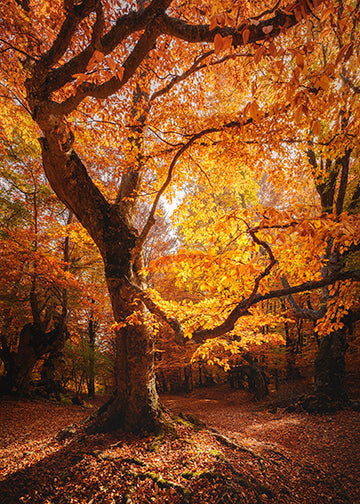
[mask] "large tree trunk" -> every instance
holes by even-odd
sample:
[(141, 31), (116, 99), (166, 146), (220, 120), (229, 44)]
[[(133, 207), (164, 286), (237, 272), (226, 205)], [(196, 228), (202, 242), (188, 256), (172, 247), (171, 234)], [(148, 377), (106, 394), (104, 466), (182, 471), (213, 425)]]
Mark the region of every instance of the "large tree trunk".
[(5, 368), (5, 374), (2, 380), (2, 384), (1, 388), (3, 393), (16, 393), (22, 395), (28, 394), (31, 382), (31, 376), (35, 363), (44, 355), (54, 350), (61, 338), (61, 331), (60, 327), (55, 327), (51, 332), (46, 333), (36, 324), (26, 324), (21, 331), (17, 351), (10, 353), (6, 362), (4, 362)]
[(141, 287), (141, 281), (137, 273), (141, 266), (141, 258), (134, 259), (132, 253), (136, 246), (137, 233), (131, 226), (131, 218), (125, 214), (128, 209), (121, 208), (120, 204), (109, 204), (92, 181), (78, 156), (72, 150), (69, 154), (60, 152), (58, 143), (50, 133), (42, 142), (44, 168), (48, 179), (58, 196), (74, 213), (96, 243), (104, 262), (106, 279), (112, 305), (115, 321), (121, 325), (135, 310), (144, 321), (140, 324), (119, 327), (116, 332), (116, 348), (117, 352), (115, 369), (116, 389), (111, 400), (99, 413), (90, 428), (101, 430), (121, 428), (127, 431), (156, 431), (160, 428), (162, 414), (159, 405), (155, 382), (154, 357), (154, 343), (151, 330), (146, 324), (146, 310), (142, 302), (137, 301), (131, 283)]
[(346, 339), (346, 327), (342, 329), (333, 331), (329, 334), (323, 336), (320, 342), (319, 350), (315, 360), (314, 369), (314, 392), (302, 399), (293, 407), (307, 410), (309, 412), (331, 412), (347, 406), (350, 402), (345, 387), (345, 356), (348, 345)]
[(38, 386), (39, 390), (42, 389), (47, 396), (54, 394), (57, 399), (59, 399), (61, 387), (60, 382), (57, 378), (57, 373), (59, 366), (64, 360), (65, 348), (65, 344), (68, 337), (68, 332), (65, 326), (63, 329), (59, 325), (59, 335), (52, 345), (52, 350), (44, 361), (41, 371), (41, 380)]
[(132, 291), (124, 280), (107, 277), (108, 286), (116, 321), (121, 323), (136, 310), (137, 322), (133, 325), (126, 325), (117, 329), (116, 344), (115, 383), (115, 391), (112, 398), (103, 410), (99, 411), (93, 427), (99, 430), (107, 430), (120, 428), (126, 431), (139, 432), (157, 432), (162, 426), (162, 415), (158, 400), (158, 395), (156, 389), (154, 359), (154, 339), (151, 329), (146, 323), (146, 310), (142, 303), (134, 302)]
[(322, 337), (318, 353), (316, 357), (314, 369), (314, 392), (321, 397), (325, 397), (331, 400), (345, 402), (348, 400), (345, 388), (345, 355), (348, 345), (346, 340), (345, 327), (344, 329), (331, 332), (331, 333)]

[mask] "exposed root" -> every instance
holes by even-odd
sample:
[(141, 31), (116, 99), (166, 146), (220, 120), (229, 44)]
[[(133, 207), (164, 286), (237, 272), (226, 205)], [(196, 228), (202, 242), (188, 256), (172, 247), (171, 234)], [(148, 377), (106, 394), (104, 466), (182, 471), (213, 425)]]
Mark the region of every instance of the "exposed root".
[(167, 410), (171, 418), (175, 423), (185, 425), (191, 427), (194, 431), (198, 431), (204, 429), (206, 429), (207, 425), (195, 416), (191, 414), (185, 414), (181, 412), (178, 415), (169, 410)]
[(59, 442), (65, 442), (65, 441), (75, 437), (78, 433), (79, 432), (79, 428), (75, 424), (71, 424), (60, 431), (55, 435), (54, 439)]
[[(182, 504), (188, 504), (191, 500), (191, 492), (185, 487), (175, 482), (165, 479), (160, 475), (150, 471), (143, 473), (138, 473), (131, 471), (127, 471), (127, 475), (132, 477), (135, 480), (141, 480), (150, 479), (161, 489), (171, 489), (175, 491), (182, 496)], [(132, 504), (131, 495), (135, 492), (136, 487), (131, 487), (126, 493), (121, 501), (125, 504)]]
[(263, 501), (261, 496), (264, 495), (269, 498), (273, 498), (273, 492), (254, 477), (247, 478), (243, 476), (223, 454), (219, 454), (222, 456), (217, 457), (221, 465), (223, 466), (233, 474), (233, 478), (229, 481), (224, 475), (222, 471), (216, 470), (197, 472), (187, 471), (182, 474), (182, 477), (189, 480), (203, 478), (209, 481), (218, 480), (226, 481), (226, 486), (222, 498), (226, 499), (230, 493), (232, 495), (240, 495), (239, 486), (253, 492), (258, 503), (262, 503)]
[(265, 472), (264, 459), (252, 450), (236, 443), (236, 442), (218, 432), (216, 429), (210, 429), (210, 431), (219, 442), (228, 447), (237, 450), (241, 451), (248, 454), (253, 458), (256, 459), (259, 464), (260, 468), (263, 474)]
[[(152, 442), (148, 444), (147, 449), (147, 450), (151, 452), (158, 453), (161, 445), (168, 431), (169, 430), (164, 428), (156, 437)], [(171, 432), (175, 432), (175, 431), (172, 426), (172, 428)]]
[(273, 492), (266, 486), (261, 483), (258, 479), (253, 476), (250, 477), (249, 480), (244, 479), (243, 475), (233, 466), (229, 460), (225, 459), (223, 462), (226, 466), (234, 474), (236, 478), (236, 482), (245, 488), (251, 489), (255, 492), (256, 496), (260, 498), (260, 494), (265, 494), (267, 497), (272, 498), (274, 497)]

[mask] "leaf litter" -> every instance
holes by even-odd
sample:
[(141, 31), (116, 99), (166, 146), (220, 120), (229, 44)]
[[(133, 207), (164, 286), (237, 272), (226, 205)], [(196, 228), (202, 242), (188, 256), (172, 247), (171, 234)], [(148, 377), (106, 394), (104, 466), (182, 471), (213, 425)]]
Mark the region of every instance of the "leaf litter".
[(168, 418), (176, 429), (158, 441), (153, 436), (141, 437), (119, 432), (89, 435), (79, 435), (61, 442), (55, 436), (57, 432), (70, 424), (79, 424), (101, 404), (101, 398), (85, 407), (45, 402), (18, 401), (3, 399), (0, 403), (0, 501), (5, 504), (21, 503), (48, 504), (128, 504), (157, 503), (230, 504), (241, 503), (320, 504), (324, 503), (353, 504), (360, 502), (360, 412), (348, 410), (325, 415), (310, 415), (306, 413), (288, 413), (281, 409), (271, 413), (264, 403), (250, 403), (245, 392), (226, 397), (223, 389), (215, 388), (180, 395), (162, 395)]

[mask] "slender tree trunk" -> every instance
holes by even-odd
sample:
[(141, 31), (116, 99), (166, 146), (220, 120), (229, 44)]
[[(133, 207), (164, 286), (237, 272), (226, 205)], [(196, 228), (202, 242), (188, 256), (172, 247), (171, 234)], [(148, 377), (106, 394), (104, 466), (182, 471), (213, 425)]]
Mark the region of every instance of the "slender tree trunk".
[(93, 317), (93, 313), (91, 312), (89, 321), (88, 325), (89, 347), (89, 365), (88, 388), (88, 398), (95, 398), (95, 335), (96, 337), (95, 328), (96, 325)]
[[(66, 341), (68, 336), (67, 324), (68, 312), (68, 292), (66, 287), (63, 287), (61, 294), (61, 313), (56, 316), (56, 325), (58, 329), (58, 337), (52, 346), (53, 349), (45, 360), (41, 372), (41, 380), (40, 385), (45, 391), (47, 395), (54, 394), (58, 399), (61, 386), (60, 388), (59, 380), (56, 379), (57, 370), (64, 358)], [(64, 271), (69, 271), (70, 257), (70, 241), (69, 236), (66, 236), (64, 242), (63, 251)], [(70, 210), (67, 221), (67, 225), (71, 224), (73, 218), (73, 214)]]

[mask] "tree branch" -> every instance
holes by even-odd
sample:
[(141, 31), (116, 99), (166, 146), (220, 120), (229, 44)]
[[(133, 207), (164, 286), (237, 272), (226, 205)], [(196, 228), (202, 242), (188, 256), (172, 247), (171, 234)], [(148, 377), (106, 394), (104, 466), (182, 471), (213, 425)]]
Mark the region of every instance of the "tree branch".
[(338, 193), (336, 201), (336, 214), (339, 215), (343, 210), (344, 203), (348, 181), (349, 171), (350, 157), (353, 150), (348, 148), (345, 150), (345, 154), (339, 161), (342, 168)]
[(34, 73), (39, 79), (39, 75), (43, 75), (46, 70), (57, 63), (65, 53), (69, 46), (72, 38), (74, 35), (81, 21), (94, 11), (99, 9), (99, 4), (102, 11), (100, 0), (91, 0), (74, 6), (73, 2), (65, 1), (65, 8), (67, 8), (67, 13), (66, 17), (54, 42), (51, 47), (40, 59), (34, 69)]
[(218, 128), (208, 128), (195, 135), (193, 135), (189, 141), (181, 147), (175, 155), (169, 167), (167, 176), (164, 182), (159, 191), (158, 191), (150, 211), (148, 218), (138, 239), (135, 247), (133, 251), (133, 258), (136, 258), (141, 251), (143, 245), (152, 227), (155, 223), (155, 213), (160, 199), (163, 194), (171, 182), (175, 166), (177, 162), (184, 152), (200, 138), (205, 135), (211, 133), (220, 131)]
[[(351, 280), (358, 282), (360, 281), (360, 269), (358, 270), (348, 271), (327, 276), (320, 280), (309, 281), (295, 286), (290, 286), (279, 289), (272, 290), (265, 294), (253, 293), (247, 298), (238, 303), (234, 309), (223, 323), (212, 329), (199, 329), (194, 331), (192, 335), (192, 339), (200, 344), (204, 340), (220, 336), (232, 330), (237, 320), (242, 317), (249, 315), (249, 308), (263, 301), (271, 299), (285, 297), (292, 294), (311, 291), (333, 284), (338, 281)], [(174, 330), (177, 343), (184, 344), (183, 330), (179, 321), (173, 317), (169, 318), (151, 299), (149, 294), (145, 291), (133, 284), (128, 279), (129, 285), (133, 291), (144, 303), (150, 311), (164, 321)]]
[(23, 50), (16, 47), (14, 45), (7, 41), (1, 38), (0, 37), (0, 42), (7, 45), (8, 47), (8, 49), (4, 49), (4, 51), (1, 51), (1, 53), (6, 51), (7, 50), (11, 49), (23, 55), (28, 59), (35, 61), (37, 61), (37, 59)]
[(184, 333), (180, 323), (175, 317), (168, 317), (164, 311), (151, 299), (150, 295), (147, 291), (142, 289), (133, 283), (126, 277), (125, 277), (128, 287), (132, 290), (133, 295), (137, 297), (143, 302), (150, 312), (157, 316), (160, 320), (164, 321), (170, 328), (172, 328), (175, 334), (175, 340), (177, 343), (182, 345), (185, 342)]
[[(260, 21), (259, 23), (253, 24), (245, 23), (238, 28), (228, 27), (219, 27), (209, 30), (209, 25), (192, 25), (182, 20), (165, 15), (163, 18), (164, 28), (164, 32), (167, 34), (191, 43), (198, 42), (213, 42), (216, 34), (219, 34), (224, 37), (232, 36), (234, 46), (245, 46), (242, 34), (245, 29), (249, 29), (249, 37), (246, 43), (259, 42), (270, 37), (274, 37), (280, 34), (284, 30), (294, 26), (311, 13), (308, 2), (302, 1), (298, 3), (290, 5), (282, 10), (278, 9), (272, 18)], [(314, 2), (314, 7), (318, 7), (321, 2)], [(269, 26), (272, 26), (272, 30), (268, 32)]]
[(160, 199), (163, 194), (171, 182), (175, 166), (182, 154), (187, 150), (198, 140), (204, 136), (221, 131), (225, 129), (238, 128), (252, 123), (254, 121), (250, 118), (242, 122), (236, 121), (232, 121), (219, 127), (208, 128), (195, 134), (184, 144), (182, 146), (175, 155), (169, 167), (167, 177), (156, 196), (152, 206), (147, 220), (132, 252), (133, 260), (139, 255), (147, 237), (152, 227), (155, 223), (155, 213)]
[[(157, 15), (166, 10), (172, 0), (153, 0), (149, 6), (142, 11), (138, 12), (133, 11), (118, 18), (114, 26), (105, 34), (101, 37), (99, 45), (103, 54), (108, 55), (124, 40), (130, 35), (145, 29), (151, 20)], [(88, 64), (96, 48), (93, 44), (96, 31), (94, 26), (92, 43), (76, 56), (58, 68), (53, 69), (48, 75), (44, 83), (41, 88), (42, 93), (48, 95), (61, 88), (67, 83), (73, 79), (73, 75), (85, 73)], [(68, 45), (71, 39), (69, 38)], [(85, 94), (82, 99), (87, 95)]]
[(200, 342), (207, 338), (212, 338), (220, 336), (230, 331), (234, 328), (236, 321), (242, 316), (248, 313), (248, 309), (252, 306), (257, 295), (261, 280), (270, 274), (271, 270), (277, 262), (270, 247), (265, 241), (260, 239), (255, 233), (261, 229), (257, 228), (249, 228), (248, 232), (251, 236), (253, 241), (264, 248), (269, 257), (270, 261), (263, 271), (255, 278), (253, 290), (249, 297), (241, 301), (232, 311), (223, 323), (216, 327), (211, 329), (199, 329), (193, 332), (193, 338), (196, 342)]
[(150, 102), (163, 95), (170, 91), (175, 85), (181, 82), (191, 75), (209, 66), (219, 65), (231, 59), (235, 59), (239, 57), (251, 57), (254, 55), (250, 53), (244, 54), (227, 54), (222, 58), (215, 61), (211, 61), (210, 63), (205, 63), (198, 65), (207, 58), (215, 53), (215, 50), (210, 50), (196, 58), (193, 64), (181, 75), (177, 75), (171, 79), (169, 83), (159, 90), (154, 92), (150, 98)]
[[(338, 281), (346, 280), (350, 279), (354, 281), (360, 281), (360, 269), (357, 270), (334, 274), (317, 281), (309, 281), (299, 285), (281, 289), (276, 289), (262, 295), (258, 293), (254, 296), (249, 306), (248, 299), (242, 300), (234, 309), (226, 320), (221, 325), (216, 328), (207, 330), (202, 329), (194, 332), (193, 337), (195, 341), (200, 342), (208, 338), (219, 336), (232, 329), (235, 322), (240, 318), (249, 314), (248, 309), (258, 303), (265, 300), (283, 297), (292, 294), (314, 290), (333, 284)], [(231, 329), (227, 328), (228, 325)]]
[[(289, 294), (286, 296), (294, 312), (294, 315), (300, 318), (307, 318), (316, 321), (325, 316), (327, 308), (324, 303), (319, 310), (314, 310), (310, 308), (303, 308), (297, 303), (292, 294)], [(281, 275), (281, 281), (284, 288), (287, 289), (291, 288), (289, 283), (285, 275)]]
[[(311, 12), (307, 2), (303, 1), (285, 11), (278, 10), (273, 17), (255, 24), (244, 24), (238, 29), (231, 27), (219, 27), (209, 30), (209, 25), (191, 25), (180, 19), (172, 18), (165, 14), (165, 10), (171, 4), (171, 0), (153, 0), (149, 6), (140, 12), (132, 12), (119, 18), (113, 28), (101, 38), (101, 52), (105, 55), (109, 54), (126, 38), (131, 34), (141, 30), (153, 23), (157, 27), (155, 32), (147, 30), (148, 46), (144, 43), (146, 38), (135, 47), (136, 54), (131, 53), (124, 66), (124, 76), (120, 81), (116, 76), (100, 86), (84, 83), (73, 97), (60, 104), (55, 102), (51, 104), (51, 113), (58, 115), (66, 115), (73, 111), (85, 97), (90, 96), (102, 99), (107, 97), (119, 90), (127, 82), (143, 59), (152, 48), (157, 36), (163, 33), (192, 43), (199, 42), (213, 42), (215, 36), (218, 32), (223, 36), (232, 36), (234, 46), (244, 46), (242, 33), (246, 28), (250, 34), (246, 43), (258, 42), (270, 37), (273, 38), (286, 29), (297, 24)], [(94, 50), (91, 44), (84, 51), (60, 67), (51, 71), (44, 82), (41, 91), (48, 96), (71, 80), (73, 75), (85, 72)], [(59, 36), (65, 28), (65, 20), (64, 27), (60, 32), (56, 42), (45, 57), (39, 60), (49, 66), (47, 62), (54, 61), (68, 46), (72, 36), (67, 33), (62, 42)], [(68, 31), (73, 34), (76, 28), (75, 24), (69, 21)]]
[(190, 67), (190, 68), (180, 75), (177, 75), (165, 86), (152, 94), (149, 100), (150, 103), (157, 98), (165, 94), (171, 90), (175, 85), (184, 80), (189, 76), (205, 66), (206, 65), (200, 65), (198, 64), (214, 53), (214, 50), (210, 50), (196, 58), (194, 62)]
[(150, 23), (138, 41), (135, 47), (126, 60), (123, 66), (123, 75), (121, 79), (116, 75), (102, 84), (98, 85), (91, 83), (85, 82), (78, 87), (76, 93), (61, 103), (53, 102), (49, 105), (48, 110), (53, 114), (57, 116), (68, 115), (82, 102), (84, 98), (88, 96), (100, 99), (104, 99), (119, 91), (133, 75), (140, 64), (148, 54), (153, 47), (157, 38), (160, 34), (159, 24), (156, 18), (154, 21)]

